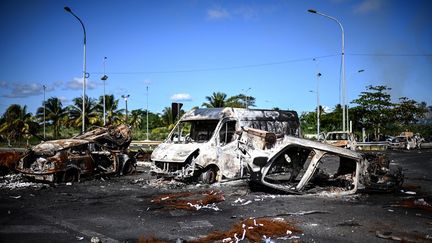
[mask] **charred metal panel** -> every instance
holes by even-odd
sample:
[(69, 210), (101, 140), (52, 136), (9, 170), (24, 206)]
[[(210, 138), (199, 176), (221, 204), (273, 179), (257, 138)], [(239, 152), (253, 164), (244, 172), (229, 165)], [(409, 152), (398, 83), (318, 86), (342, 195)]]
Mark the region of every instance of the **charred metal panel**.
[(43, 142), (35, 146), (22, 157), (17, 165), (16, 170), (28, 176), (39, 180), (52, 181), (70, 181), (79, 180), (80, 176), (87, 174), (100, 173), (104, 174), (113, 173), (123, 174), (126, 167), (128, 172), (136, 163), (133, 157), (129, 157), (127, 153), (127, 148), (131, 141), (130, 130), (128, 126), (123, 125), (98, 128), (70, 139), (55, 140)]

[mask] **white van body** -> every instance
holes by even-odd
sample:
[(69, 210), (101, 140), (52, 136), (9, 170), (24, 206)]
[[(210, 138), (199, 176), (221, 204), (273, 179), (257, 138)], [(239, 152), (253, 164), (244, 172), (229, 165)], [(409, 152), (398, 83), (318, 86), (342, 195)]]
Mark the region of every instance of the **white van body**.
[[(152, 167), (152, 173), (160, 176), (181, 179), (201, 176), (202, 181), (211, 183), (226, 178), (231, 179), (243, 176), (248, 163), (252, 162), (253, 158), (242, 153), (239, 149), (239, 139), (244, 129), (254, 129), (265, 131), (263, 137), (263, 151), (265, 147), (266, 139), (276, 140), (276, 137), (282, 138), (286, 135), (300, 137), (300, 127), (298, 116), (295, 111), (233, 108), (196, 108), (183, 115), (169, 135), (167, 139), (156, 148), (151, 155)], [(274, 135), (266, 138), (265, 132)]]

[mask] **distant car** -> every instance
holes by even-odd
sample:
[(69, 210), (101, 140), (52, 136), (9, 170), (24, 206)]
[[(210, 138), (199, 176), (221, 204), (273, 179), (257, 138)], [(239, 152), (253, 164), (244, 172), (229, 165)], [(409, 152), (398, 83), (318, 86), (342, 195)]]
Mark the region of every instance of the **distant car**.
[(417, 143), (415, 139), (411, 137), (400, 136), (396, 136), (398, 137), (395, 137), (389, 141), (389, 148), (396, 149), (409, 149), (407, 150), (413, 149), (417, 147)]
[(418, 147), (421, 149), (425, 149), (432, 148), (432, 137), (427, 139), (426, 138), (422, 138), (418, 144)]
[(356, 144), (355, 138), (353, 133), (341, 131), (334, 131), (332, 132), (328, 132), (323, 142), (337, 147), (347, 148), (352, 149), (350, 148), (355, 148), (355, 142)]
[(73, 138), (48, 141), (38, 144), (25, 153), (18, 163), (16, 170), (22, 173), (26, 176), (39, 180), (51, 182), (68, 182), (79, 181), (81, 175), (87, 175), (96, 173), (105, 174), (115, 173), (122, 174), (130, 173), (136, 165), (135, 158), (128, 155), (127, 149), (131, 141), (131, 134), (128, 126), (124, 125), (98, 128)]

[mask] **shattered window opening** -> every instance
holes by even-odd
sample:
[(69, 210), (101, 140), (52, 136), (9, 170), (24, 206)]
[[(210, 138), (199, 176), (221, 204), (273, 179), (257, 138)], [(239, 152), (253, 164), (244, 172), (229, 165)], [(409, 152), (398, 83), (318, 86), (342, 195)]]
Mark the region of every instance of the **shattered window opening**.
[(226, 124), (225, 122), (219, 132), (219, 141), (221, 146), (225, 145), (235, 140), (236, 122), (237, 121), (227, 121)]
[(172, 135), (170, 140), (175, 143), (185, 143), (194, 142), (203, 143), (209, 141), (213, 135), (214, 132), (218, 123), (218, 120), (197, 120), (193, 121), (184, 121), (179, 123), (174, 129), (175, 132)]

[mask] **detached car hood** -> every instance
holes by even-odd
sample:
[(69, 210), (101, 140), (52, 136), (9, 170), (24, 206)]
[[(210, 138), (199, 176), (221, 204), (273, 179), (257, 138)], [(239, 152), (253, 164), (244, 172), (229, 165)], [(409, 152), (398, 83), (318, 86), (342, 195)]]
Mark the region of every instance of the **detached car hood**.
[(151, 156), (151, 160), (153, 161), (168, 162), (176, 162), (181, 163), (185, 161), (193, 152), (199, 149), (202, 145), (194, 143), (187, 144), (183, 144), (166, 143), (162, 144), (159, 144), (153, 152)]

